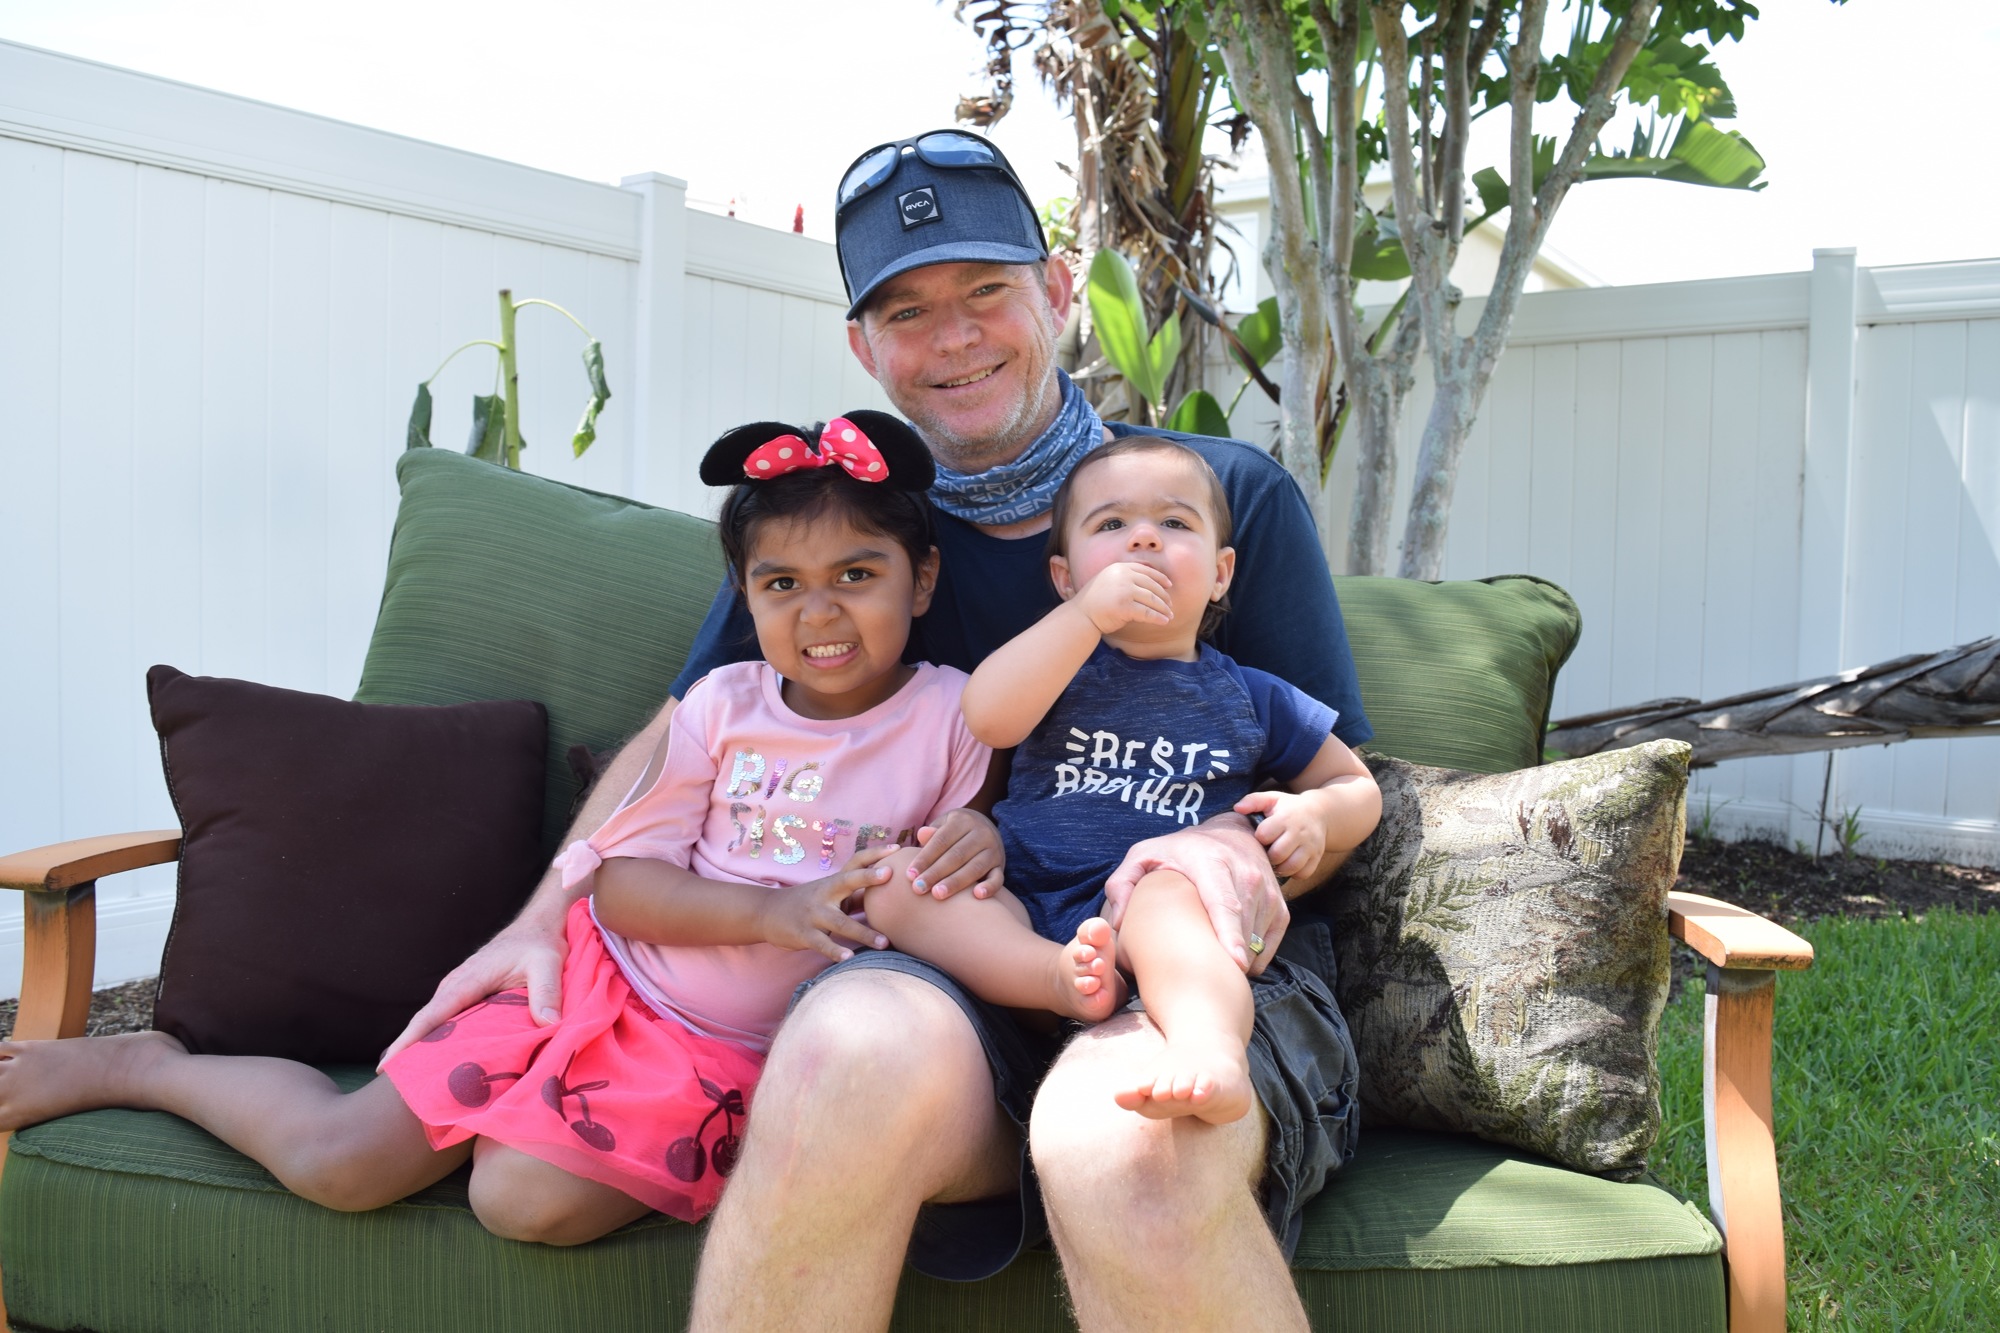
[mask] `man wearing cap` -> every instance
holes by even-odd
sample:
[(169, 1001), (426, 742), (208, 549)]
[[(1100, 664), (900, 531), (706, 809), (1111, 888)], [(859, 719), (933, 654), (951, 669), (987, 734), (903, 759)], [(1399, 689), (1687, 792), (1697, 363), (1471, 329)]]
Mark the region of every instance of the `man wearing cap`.
[[(860, 952), (802, 987), (762, 1074), (739, 1163), (709, 1228), (692, 1311), (694, 1328), (884, 1328), (905, 1263), (934, 1277), (971, 1281), (1001, 1271), (1024, 1246), (1052, 1234), (1083, 1328), (1305, 1327), (1288, 1265), (1303, 1205), (1351, 1152), (1356, 1121), (1353, 1047), (1332, 996), (1332, 939), (1322, 920), (1289, 916), (1285, 898), (1320, 881), (1335, 862), (1279, 887), (1247, 821), (1234, 813), (1136, 846), (1107, 889), (1109, 917), (1147, 870), (1172, 865), (1196, 881), (1223, 943), (1251, 975), (1257, 1018), (1249, 1053), (1260, 1112), (1228, 1125), (1146, 1118), (1116, 1107), (1111, 1094), (1150, 1064), (1162, 1041), (1137, 1004), (1067, 1043), (973, 997), (939, 969), (893, 950)], [(1027, 195), (997, 149), (977, 135), (940, 131), (865, 152), (840, 182), (836, 226), (853, 352), (934, 452), (942, 571), (930, 611), (914, 624), (910, 656), (967, 669), (1057, 605), (1044, 554), (1051, 497), (1077, 460), (1128, 425), (1105, 426), (1054, 360), (1073, 292), (1070, 269), (1050, 256)], [(1352, 746), (1370, 737), (1344, 629), (1307, 504), (1288, 474), (1265, 452), (1239, 442), (1181, 435), (1220, 476), (1235, 517), (1238, 578), (1215, 646), (1241, 663), (1277, 674), (1336, 709), (1335, 733)], [(557, 1004), (564, 902), (559, 884), (543, 883), (517, 922), (448, 978), (399, 1043), (496, 989), (527, 984), (537, 1014)], [(726, 582), (671, 693), (676, 698), (710, 669), (757, 653), (749, 616)], [(665, 734), (673, 703), (626, 748), (576, 823), (583, 833), (605, 820)]]

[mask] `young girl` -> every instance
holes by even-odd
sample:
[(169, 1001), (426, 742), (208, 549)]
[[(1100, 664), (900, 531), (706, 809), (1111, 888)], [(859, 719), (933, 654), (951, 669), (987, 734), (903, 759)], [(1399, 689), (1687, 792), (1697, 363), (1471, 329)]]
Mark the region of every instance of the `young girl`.
[(814, 434), (766, 422), (726, 434), (704, 460), (704, 480), (736, 483), (720, 515), (724, 554), (752, 614), (763, 659), (722, 668), (691, 687), (635, 792), (603, 828), (559, 858), (566, 885), (595, 890), (570, 908), (560, 1022), (540, 1028), (528, 1016), (525, 991), (501, 992), (464, 1011), (386, 1063), (384, 1077), (346, 1096), (313, 1068), (278, 1059), (190, 1055), (164, 1033), (0, 1046), (0, 1129), (106, 1104), (168, 1110), (192, 1120), (264, 1165), (296, 1193), (338, 1209), (375, 1208), (430, 1184), (472, 1157), (471, 1202), (482, 1223), (500, 1235), (567, 1244), (591, 1239), (655, 1209), (692, 1222), (711, 1209), (737, 1157), (739, 1131), (771, 1038), (797, 985), (855, 947), (887, 944), (844, 905), (892, 873), (885, 859), (923, 834), (920, 874), (966, 885), (999, 864), (998, 837), (985, 817), (966, 810), (987, 780), (991, 750), (970, 735), (961, 713), (962, 672), (901, 662), (912, 618), (927, 606), (938, 568), (924, 493), (933, 476), (929, 452), (906, 426), (885, 414), (854, 411)]
[(1247, 978), (1221, 946), (1192, 883), (1177, 872), (1157, 871), (1138, 882), (1116, 935), (1101, 916), (1106, 881), (1132, 844), (1230, 809), (1261, 819), (1257, 834), (1279, 876), (1302, 875), (1359, 845), (1380, 818), (1380, 795), (1365, 765), (1332, 734), (1334, 711), (1273, 676), (1238, 665), (1199, 639), (1220, 612), (1234, 572), (1228, 505), (1216, 475), (1194, 449), (1165, 439), (1129, 436), (1090, 453), (1063, 483), (1051, 514), (1050, 571), (1063, 605), (980, 664), (963, 694), (972, 733), (995, 748), (1017, 746), (1006, 798), (994, 810), (1006, 851), (1007, 892), (982, 901), (966, 895), (935, 903), (886, 886), (867, 892), (867, 916), (902, 949), (937, 963), (991, 1003), (1053, 1010), (1087, 1022), (1107, 1018), (1126, 998), (1120, 969), (1129, 971), (1167, 1046), (1155, 1073), (1116, 1095), (1119, 1105), (1157, 1118), (1192, 1114), (1215, 1124), (1241, 1118), (1253, 1099), (1247, 1057), (1253, 1008)]

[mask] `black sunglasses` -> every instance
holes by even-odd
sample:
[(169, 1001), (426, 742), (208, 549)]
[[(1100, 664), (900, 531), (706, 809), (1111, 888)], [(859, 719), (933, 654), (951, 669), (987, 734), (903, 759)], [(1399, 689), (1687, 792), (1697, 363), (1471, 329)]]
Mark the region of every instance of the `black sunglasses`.
[(861, 154), (842, 176), (836, 198), (836, 213), (893, 178), (907, 155), (912, 154), (931, 167), (950, 169), (983, 168), (999, 171), (1015, 188), (1033, 212), (1032, 201), (1003, 154), (991, 142), (979, 136), (956, 130), (941, 130), (875, 147)]

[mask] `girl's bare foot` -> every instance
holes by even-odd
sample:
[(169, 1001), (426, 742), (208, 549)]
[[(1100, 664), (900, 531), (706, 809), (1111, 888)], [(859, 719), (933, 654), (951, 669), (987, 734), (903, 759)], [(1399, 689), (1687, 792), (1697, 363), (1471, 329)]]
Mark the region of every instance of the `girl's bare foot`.
[(1161, 1119), (1192, 1115), (1210, 1124), (1223, 1124), (1242, 1118), (1250, 1108), (1253, 1093), (1244, 1043), (1229, 1032), (1215, 1031), (1169, 1037), (1154, 1076), (1114, 1095), (1118, 1106), (1150, 1118)]
[(0, 1043), (0, 1132), (7, 1132), (71, 1113), (111, 1106), (148, 1107), (152, 1072), (162, 1060), (187, 1054), (180, 1042), (165, 1033), (150, 1031), (112, 1036)]
[(1130, 993), (1116, 966), (1116, 935), (1104, 919), (1093, 917), (1082, 922), (1072, 943), (1062, 947), (1051, 973), (1056, 1000), (1051, 1006), (1056, 1012), (1089, 1024), (1104, 1021), (1124, 1003)]

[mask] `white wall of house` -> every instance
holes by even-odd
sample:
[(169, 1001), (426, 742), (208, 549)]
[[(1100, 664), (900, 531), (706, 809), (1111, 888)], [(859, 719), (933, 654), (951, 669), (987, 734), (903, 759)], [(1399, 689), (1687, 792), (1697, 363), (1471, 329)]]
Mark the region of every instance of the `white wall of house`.
[[(720, 429), (753, 417), (806, 419), (884, 400), (845, 350), (839, 277), (828, 245), (687, 209), (681, 182), (653, 174), (603, 186), (0, 42), (0, 625), (0, 850), (173, 823), (142, 688), (151, 663), (345, 696), (355, 687), (377, 603), (397, 497), (393, 474), (414, 387), (460, 341), (495, 335), (498, 287), (563, 303), (603, 339), (613, 396), (591, 453), (572, 460), (566, 443), (584, 398), (576, 332), (552, 311), (525, 310), (520, 327), (529, 470), (698, 513), (710, 503), (694, 462)], [(1461, 476), (1447, 568), (1453, 578), (1526, 571), (1566, 584), (1584, 607), (1585, 639), (1560, 683), (1559, 714), (1671, 694), (1707, 697), (1965, 640), (2000, 629), (2000, 264), (1862, 271), (1835, 254), (1811, 274), (1528, 296)], [(2000, 857), (2000, 742), (1963, 740), (1840, 756), (1833, 804), (1864, 807), (1865, 848)], [(1810, 833), (1824, 768), (1815, 760), (1732, 764), (1701, 781), (1720, 826)], [(100, 885), (99, 982), (153, 972), (171, 912), (171, 869), (117, 876)], [(491, 358), (468, 352), (438, 379), (437, 443), (464, 438), (470, 396), (492, 385)], [(18, 905), (0, 899), (0, 996), (19, 976)], [(1273, 415), (1252, 389), (1237, 419), (1246, 438), (1267, 438)], [(1352, 461), (1336, 465), (1330, 513), (1344, 518)], [(1424, 399), (1418, 392), (1404, 436), (1412, 452)]]

